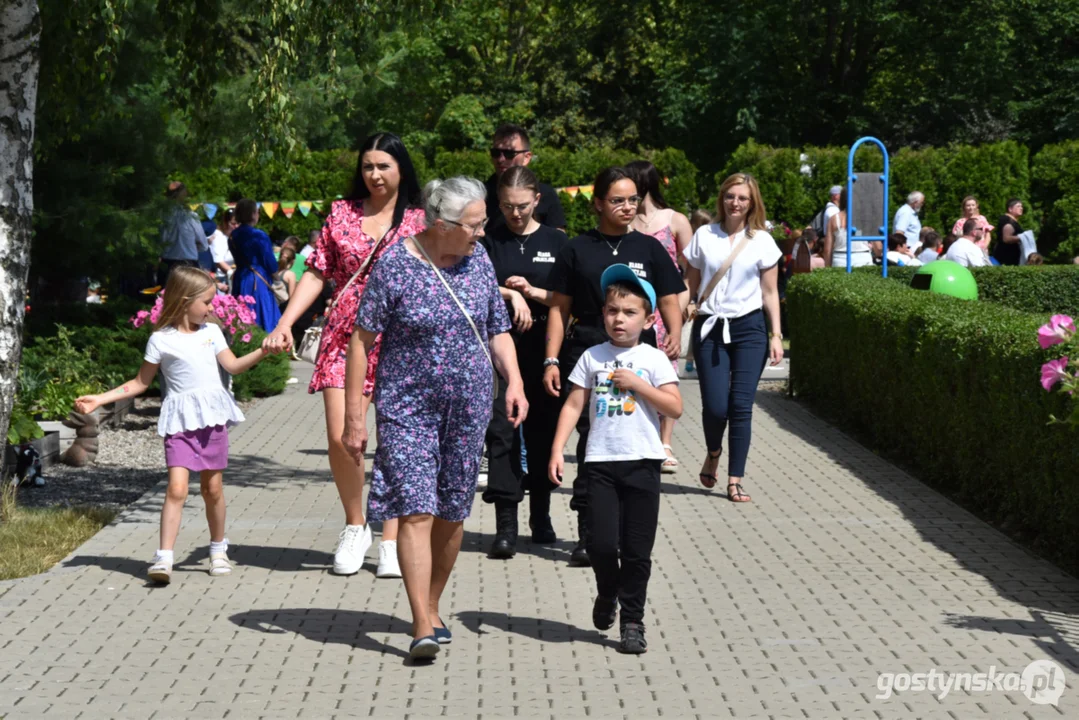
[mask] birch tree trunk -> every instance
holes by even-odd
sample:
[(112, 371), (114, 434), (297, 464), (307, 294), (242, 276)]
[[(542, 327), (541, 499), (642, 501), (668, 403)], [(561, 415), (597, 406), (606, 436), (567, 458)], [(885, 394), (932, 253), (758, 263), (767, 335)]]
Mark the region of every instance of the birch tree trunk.
[(37, 0), (0, 0), (0, 426), (6, 435), (16, 389), (21, 350), (21, 340), (31, 237), (33, 149), (39, 68), (39, 54), (41, 25)]

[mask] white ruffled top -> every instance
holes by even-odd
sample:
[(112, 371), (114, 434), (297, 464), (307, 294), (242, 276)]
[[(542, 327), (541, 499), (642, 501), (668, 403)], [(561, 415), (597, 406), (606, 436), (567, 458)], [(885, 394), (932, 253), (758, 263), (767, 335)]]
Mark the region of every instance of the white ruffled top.
[(145, 361), (160, 365), (164, 394), (158, 424), (158, 434), (164, 436), (221, 425), (230, 426), (243, 421), (244, 415), (222, 381), (222, 373), (216, 356), (228, 346), (221, 329), (216, 324), (204, 324), (195, 333), (185, 333), (171, 327), (152, 333), (144, 357)]

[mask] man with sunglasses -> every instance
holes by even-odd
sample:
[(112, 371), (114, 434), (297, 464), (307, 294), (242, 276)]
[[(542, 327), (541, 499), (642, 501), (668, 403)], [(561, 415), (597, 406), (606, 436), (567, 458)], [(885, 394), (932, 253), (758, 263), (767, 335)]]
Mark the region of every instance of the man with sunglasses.
[[(532, 158), (528, 133), (522, 126), (512, 124), (504, 124), (495, 131), (490, 151), (494, 172), (485, 183), (487, 194), (486, 200), (489, 222), (487, 226), (488, 232), (506, 223), (500, 207), (497, 189), (498, 180), (505, 171), (514, 166), (527, 166)], [(565, 233), (566, 225), (565, 215), (556, 192), (552, 186), (540, 182), (538, 204), (532, 215), (541, 224), (559, 229)]]

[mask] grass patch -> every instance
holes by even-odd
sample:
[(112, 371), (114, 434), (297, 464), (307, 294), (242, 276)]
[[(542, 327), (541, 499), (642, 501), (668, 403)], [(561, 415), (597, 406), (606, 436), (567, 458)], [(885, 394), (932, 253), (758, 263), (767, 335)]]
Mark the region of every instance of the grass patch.
[(96, 507), (48, 508), (21, 508), (15, 502), (15, 489), (13, 484), (5, 482), (0, 490), (0, 580), (8, 580), (37, 574), (48, 570), (110, 522), (117, 514), (117, 510)]

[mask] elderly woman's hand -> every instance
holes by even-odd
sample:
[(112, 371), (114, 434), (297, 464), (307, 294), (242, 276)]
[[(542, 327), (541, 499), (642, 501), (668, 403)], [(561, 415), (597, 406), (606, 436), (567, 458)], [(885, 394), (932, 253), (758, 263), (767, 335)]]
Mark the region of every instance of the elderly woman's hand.
[(506, 391), (506, 410), (507, 416), (513, 424), (513, 428), (519, 427), (526, 417), (528, 412), (528, 402), (525, 395), (522, 384), (518, 382), (509, 384)]
[(357, 465), (362, 465), (363, 463), (368, 441), (368, 432), (366, 428), (366, 424), (361, 422), (352, 422), (346, 414), (344, 429), (341, 440), (347, 451)]

